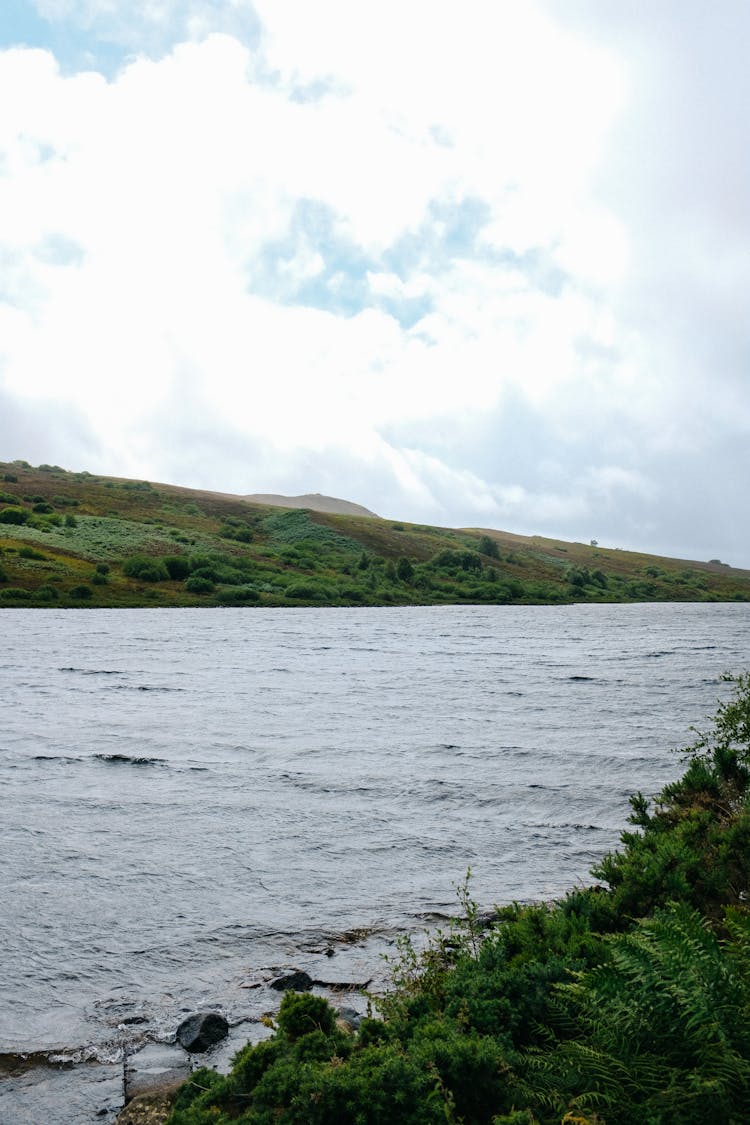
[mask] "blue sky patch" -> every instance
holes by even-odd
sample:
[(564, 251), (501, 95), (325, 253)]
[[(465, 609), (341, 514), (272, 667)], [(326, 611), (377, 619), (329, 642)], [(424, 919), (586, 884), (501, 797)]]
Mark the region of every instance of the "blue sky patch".
[(122, 46), (102, 40), (92, 33), (86, 33), (75, 27), (72, 21), (62, 20), (49, 20), (41, 16), (28, 0), (2, 0), (2, 17), (0, 21), (0, 49), (23, 46), (48, 50), (54, 55), (63, 74), (71, 74), (88, 70), (95, 70), (110, 78), (114, 76), (127, 59), (128, 53)]

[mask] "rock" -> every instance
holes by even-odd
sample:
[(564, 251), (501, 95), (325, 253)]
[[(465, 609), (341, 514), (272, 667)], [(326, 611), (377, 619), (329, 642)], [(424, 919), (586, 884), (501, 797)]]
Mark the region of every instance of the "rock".
[(157, 1043), (150, 1043), (127, 1058), (124, 1069), (124, 1089), (126, 1102), (140, 1095), (175, 1086), (187, 1079), (190, 1073), (190, 1061), (188, 1055), (179, 1046)]
[(177, 1087), (141, 1094), (134, 1098), (118, 1115), (116, 1119), (116, 1125), (164, 1125), (170, 1115)]
[(296, 971), (278, 978), (271, 983), (270, 987), (278, 991), (294, 990), (301, 992), (309, 991), (315, 983), (308, 973), (301, 971)]
[(212, 1012), (204, 1012), (191, 1015), (181, 1023), (176, 1032), (177, 1041), (189, 1052), (203, 1052), (226, 1037), (229, 1030), (229, 1026), (225, 1018), (218, 1013)]
[(344, 1030), (357, 1031), (362, 1021), (362, 1015), (352, 1008), (345, 1006), (337, 1009), (337, 1025), (344, 1025)]

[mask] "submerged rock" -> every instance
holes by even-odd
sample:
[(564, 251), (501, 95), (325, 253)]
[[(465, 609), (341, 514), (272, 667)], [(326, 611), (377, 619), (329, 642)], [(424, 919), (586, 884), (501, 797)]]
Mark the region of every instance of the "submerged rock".
[(204, 1012), (192, 1015), (183, 1021), (178, 1028), (176, 1034), (177, 1040), (186, 1051), (193, 1052), (204, 1052), (227, 1036), (229, 1029), (228, 1021), (218, 1013), (212, 1012)]
[(191, 1068), (188, 1056), (180, 1047), (174, 1045), (150, 1043), (126, 1059), (124, 1070), (124, 1085), (125, 1101), (129, 1102), (135, 1097), (158, 1090), (161, 1091), (180, 1084), (189, 1076)]

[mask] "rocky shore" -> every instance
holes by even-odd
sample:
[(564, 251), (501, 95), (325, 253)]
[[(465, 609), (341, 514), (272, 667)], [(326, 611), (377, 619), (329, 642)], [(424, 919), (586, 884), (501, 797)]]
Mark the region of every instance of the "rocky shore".
[(48, 1125), (49, 1121), (67, 1125), (95, 1125), (98, 1121), (114, 1125), (161, 1125), (168, 1118), (177, 1088), (201, 1065), (227, 1073), (235, 1053), (248, 1042), (257, 1042), (273, 1034), (273, 1019), (285, 990), (310, 991), (326, 997), (354, 1031), (369, 1002), (365, 992), (382, 990), (387, 976), (381, 955), (392, 947), (390, 940), (361, 930), (333, 936), (331, 940), (295, 963), (253, 971), (239, 985), (243, 999), (252, 994), (254, 1014), (233, 1021), (228, 1011), (206, 1010), (186, 1013), (165, 1041), (156, 1041), (133, 1019), (130, 1024), (132, 1037), (115, 1061), (85, 1057), (86, 1051), (52, 1051), (30, 1054), (0, 1055), (0, 1120), (19, 1125)]

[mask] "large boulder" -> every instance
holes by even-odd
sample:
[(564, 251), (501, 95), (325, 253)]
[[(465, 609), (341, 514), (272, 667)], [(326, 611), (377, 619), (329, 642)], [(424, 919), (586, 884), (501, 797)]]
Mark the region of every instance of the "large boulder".
[(225, 1018), (216, 1012), (204, 1012), (194, 1014), (185, 1019), (179, 1026), (176, 1033), (177, 1040), (186, 1051), (197, 1053), (206, 1051), (211, 1047), (225, 1038), (229, 1030), (229, 1025)]

